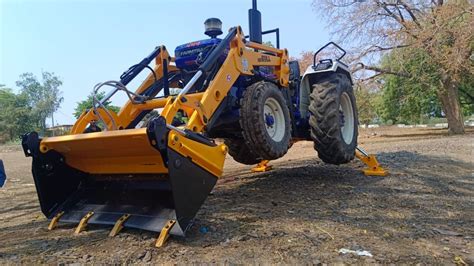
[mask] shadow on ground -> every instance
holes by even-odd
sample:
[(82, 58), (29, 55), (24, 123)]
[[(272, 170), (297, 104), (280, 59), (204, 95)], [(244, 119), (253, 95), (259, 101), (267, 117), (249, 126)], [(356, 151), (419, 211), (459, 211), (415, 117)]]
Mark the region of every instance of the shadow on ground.
[[(390, 232), (397, 232), (394, 238), (415, 240), (432, 237), (437, 234), (432, 228), (448, 229), (463, 235), (473, 235), (474, 226), (473, 211), (474, 207), (472, 199), (474, 195), (473, 166), (467, 163), (434, 156), (430, 156), (409, 152), (379, 153), (378, 158), (381, 163), (389, 168), (391, 174), (386, 177), (367, 177), (360, 172), (363, 166), (359, 161), (340, 166), (326, 165), (315, 159), (309, 160), (298, 160), (280, 163), (270, 172), (258, 174), (241, 174), (234, 176), (235, 180), (218, 186), (198, 214), (195, 225), (191, 229), (186, 239), (173, 239), (179, 243), (190, 248), (195, 247), (217, 246), (230, 239), (256, 234), (261, 238), (272, 238), (287, 235), (286, 227), (272, 227), (272, 224), (287, 224), (292, 222), (304, 227), (313, 223), (321, 223), (331, 225), (336, 234), (343, 234), (344, 230), (370, 230), (373, 235), (382, 236)], [(9, 242), (6, 253), (0, 255), (6, 258), (20, 254), (54, 254), (72, 247), (76, 248), (104, 240), (111, 228), (91, 227), (89, 231), (79, 236), (72, 236), (72, 226), (54, 233), (46, 231), (47, 221), (33, 221), (11, 227), (0, 228), (0, 236), (6, 237), (10, 234), (20, 231), (32, 231), (31, 237), (17, 238), (15, 243)], [(132, 235), (132, 242), (146, 239), (149, 246), (157, 234), (135, 230), (126, 230), (128, 236)], [(204, 234), (200, 231), (202, 227), (208, 228), (210, 232)], [(28, 208), (29, 201), (16, 207)], [(322, 243), (317, 239), (312, 243), (316, 246)], [(119, 245), (132, 245), (133, 243), (124, 242)], [(50, 233), (56, 236), (51, 238)]]

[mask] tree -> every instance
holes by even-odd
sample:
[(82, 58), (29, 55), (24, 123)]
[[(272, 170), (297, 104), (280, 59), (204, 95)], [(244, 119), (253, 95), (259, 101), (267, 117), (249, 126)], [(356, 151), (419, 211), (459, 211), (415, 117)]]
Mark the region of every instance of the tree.
[(28, 100), (26, 94), (15, 94), (11, 89), (7, 88), (3, 85), (0, 85), (0, 137), (5, 136), (8, 140), (12, 140), (16, 138), (20, 135), (26, 132), (33, 130), (30, 117), (31, 109), (28, 105)]
[(304, 51), (300, 53), (298, 57), (290, 57), (290, 59), (291, 61), (296, 60), (299, 62), (299, 66), (301, 75), (305, 72), (308, 67), (313, 64), (313, 55), (314, 53), (310, 51)]
[[(302, 74), (306, 71), (308, 67), (314, 64), (314, 53), (316, 52), (310, 51), (302, 51), (299, 55), (298, 57), (290, 57), (290, 60), (298, 60), (299, 62), (300, 70), (301, 74)], [(325, 59), (332, 59), (335, 57), (329, 53), (328, 54), (328, 50), (322, 50), (318, 55), (316, 59), (318, 64), (318, 60)]]
[(409, 79), (415, 76), (403, 68), (395, 69), (390, 66), (383, 67), (378, 64), (383, 55), (393, 51), (404, 50), (401, 54), (405, 56), (397, 60), (403, 66), (408, 55), (422, 52), (429, 57), (429, 61), (435, 68), (436, 81), (439, 85), (435, 92), (448, 121), (450, 133), (457, 134), (464, 133), (463, 115), (461, 107), (459, 90), (462, 82), (461, 78), (466, 75), (470, 76), (474, 75), (474, 67), (470, 59), (474, 45), (473, 5), (467, 0), (416, 0), (352, 0), (321, 0), (312, 3), (327, 18), (334, 29), (333, 33), (345, 44), (353, 44), (352, 50), (353, 60), (352, 69), (360, 82), (367, 82), (377, 77), (391, 75)]
[(21, 90), (21, 94), (25, 95), (29, 106), (31, 110), (30, 118), (35, 128), (41, 131), (46, 129), (46, 119), (49, 117), (53, 117), (54, 112), (58, 110), (63, 100), (62, 93), (59, 89), (63, 82), (53, 73), (47, 72), (42, 72), (42, 82), (39, 82), (37, 78), (31, 73), (25, 73), (20, 76), (20, 80), (15, 83)]
[[(424, 51), (416, 48), (407, 48), (400, 50), (392, 51), (381, 59), (381, 68), (390, 68), (395, 71), (402, 71), (410, 73), (410, 78), (393, 75), (387, 75), (377, 78), (382, 85), (382, 100), (379, 107), (382, 119), (397, 122), (422, 123), (425, 118), (436, 117), (440, 117), (442, 113), (440, 103), (437, 96), (437, 92), (440, 88), (437, 66), (431, 61), (431, 57)], [(401, 60), (404, 64), (399, 64)], [(411, 50), (416, 49), (416, 52)]]
[(266, 41), (262, 43), (265, 45), (268, 46), (275, 48), (275, 47), (271, 41)]
[[(86, 98), (88, 99), (78, 102), (74, 110), (74, 117), (79, 118), (82, 113), (87, 110), (93, 107), (93, 95), (92, 93)], [(116, 113), (120, 110), (120, 107), (115, 106), (111, 105), (111, 101), (106, 101), (104, 104), (105, 107), (110, 110)], [(105, 92), (100, 92), (96, 95), (98, 100), (102, 100), (105, 96)]]
[[(379, 117), (377, 110), (377, 103), (379, 100), (380, 96), (378, 91), (373, 91), (368, 88), (364, 87), (355, 87), (355, 93), (358, 115), (358, 117), (360, 124), (369, 124), (377, 120)], [(357, 84), (357, 86), (361, 86), (361, 84)]]

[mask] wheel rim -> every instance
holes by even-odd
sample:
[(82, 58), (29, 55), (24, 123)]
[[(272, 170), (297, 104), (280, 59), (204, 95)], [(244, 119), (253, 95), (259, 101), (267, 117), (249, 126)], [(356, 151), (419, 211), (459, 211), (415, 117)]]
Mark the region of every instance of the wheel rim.
[(264, 112), (263, 117), (268, 135), (276, 142), (278, 142), (282, 140), (285, 134), (285, 119), (283, 111), (280, 105), (276, 99), (272, 98), (268, 98), (265, 102), (264, 107)]
[(354, 130), (354, 116), (352, 103), (350, 97), (347, 93), (343, 92), (341, 96), (339, 110), (340, 114), (341, 132), (343, 139), (346, 144), (348, 144), (352, 143)]

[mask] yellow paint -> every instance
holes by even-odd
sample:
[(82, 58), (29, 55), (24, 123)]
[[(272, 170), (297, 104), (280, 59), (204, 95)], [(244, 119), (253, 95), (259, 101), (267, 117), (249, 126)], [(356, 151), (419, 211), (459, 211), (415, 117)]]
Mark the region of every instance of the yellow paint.
[(381, 167), (376, 158), (375, 155), (372, 155), (366, 156), (357, 150), (355, 154), (357, 158), (361, 160), (362, 162), (368, 166), (367, 168), (363, 170), (364, 174), (367, 176), (384, 176), (388, 175), (388, 171), (387, 171), (382, 167)]
[[(275, 74), (279, 79), (280, 85), (287, 87), (289, 77), (288, 54), (286, 49), (278, 49), (256, 43), (248, 42), (244, 43), (244, 35), (239, 26), (237, 34), (230, 44), (230, 49), (227, 57), (214, 78), (204, 92), (185, 95), (186, 101), (181, 98), (175, 96), (159, 99), (151, 99), (141, 104), (135, 104), (129, 101), (122, 107), (118, 114), (110, 112), (119, 130), (114, 130), (112, 123), (104, 109), (97, 109), (107, 125), (108, 131), (93, 133), (81, 134), (92, 120), (98, 120), (98, 116), (91, 110), (82, 114), (73, 127), (72, 135), (57, 137), (46, 138), (41, 142), (40, 149), (42, 153), (54, 149), (64, 156), (68, 165), (85, 172), (93, 174), (163, 174), (168, 172), (158, 151), (150, 145), (145, 129), (125, 129), (142, 111), (163, 108), (161, 114), (170, 125), (178, 111), (182, 110), (189, 116), (188, 123), (183, 127), (195, 132), (202, 133), (205, 127), (237, 79), (242, 75), (253, 75), (252, 71), (255, 66), (272, 66)], [(177, 132), (171, 131), (168, 143), (170, 148), (187, 157), (191, 158), (193, 162), (219, 177), (221, 176), (227, 147), (223, 144), (215, 147), (211, 147), (185, 138)], [(169, 72), (178, 71), (166, 49), (162, 47), (161, 52), (156, 57), (154, 69), (158, 79), (163, 78), (163, 65), (167, 64)], [(137, 94), (144, 92), (154, 81), (154, 77), (150, 74), (136, 90)]]
[(167, 173), (167, 169), (164, 165), (160, 154), (156, 149), (151, 146), (146, 133), (146, 128), (133, 129), (92, 133), (44, 138), (39, 148), (43, 152), (53, 149), (62, 154), (65, 158), (67, 164), (86, 173), (97, 174), (107, 174), (134, 173), (138, 174)]
[(114, 237), (124, 228), (123, 224), (127, 221), (130, 216), (130, 214), (124, 214), (117, 220), (112, 230), (110, 231), (109, 236), (110, 237)]
[(60, 211), (62, 212), (57, 213), (52, 219), (48, 227), (49, 232), (50, 231), (57, 227), (57, 225), (59, 221), (60, 218), (64, 215), (64, 211)]
[(214, 175), (215, 176), (219, 177), (222, 175), (225, 157), (227, 153), (227, 147), (223, 144), (212, 147), (186, 138), (178, 132), (171, 130), (169, 134), (168, 147), (181, 154), (182, 156), (191, 158), (192, 161)]
[(84, 231), (90, 218), (94, 215), (94, 212), (90, 211), (92, 212), (88, 212), (80, 221), (78, 225), (75, 230), (74, 234), (77, 235)]
[(169, 237), (169, 234), (171, 230), (176, 223), (176, 220), (169, 220), (165, 226), (163, 227), (157, 240), (155, 244), (155, 247), (159, 248), (164, 246), (164, 245)]
[(271, 170), (274, 168), (270, 165), (267, 164), (271, 161), (267, 160), (262, 160), (261, 162), (257, 164), (258, 165), (251, 169), (253, 173), (254, 172), (266, 172)]

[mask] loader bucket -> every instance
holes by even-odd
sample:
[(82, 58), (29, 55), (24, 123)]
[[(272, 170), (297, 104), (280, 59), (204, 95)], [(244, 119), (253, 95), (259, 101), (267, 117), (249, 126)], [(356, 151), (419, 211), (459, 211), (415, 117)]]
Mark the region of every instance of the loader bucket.
[[(89, 213), (94, 212), (87, 223), (113, 225), (126, 213), (129, 217), (122, 226), (159, 232), (170, 219), (178, 221), (169, 234), (184, 236), (199, 209), (216, 183), (220, 172), (212, 171), (213, 167), (222, 171), (225, 149), (217, 145), (194, 141), (167, 129), (165, 123), (161, 120), (146, 129), (134, 129), (73, 135), (40, 139), (35, 131), (24, 136), (22, 143), (25, 155), (33, 157), (32, 171), (42, 212), (50, 219), (60, 212), (64, 212), (59, 222), (77, 223)], [(184, 153), (189, 150), (193, 151), (200, 150), (204, 153), (222, 154), (217, 161), (206, 163), (207, 158), (197, 158), (198, 153)], [(168, 135), (173, 136), (173, 140), (168, 140)]]

